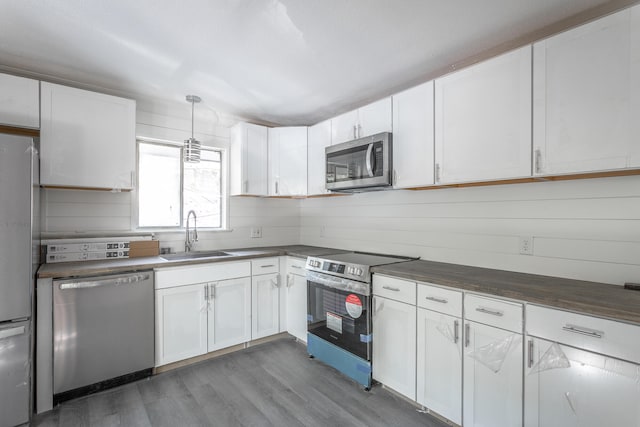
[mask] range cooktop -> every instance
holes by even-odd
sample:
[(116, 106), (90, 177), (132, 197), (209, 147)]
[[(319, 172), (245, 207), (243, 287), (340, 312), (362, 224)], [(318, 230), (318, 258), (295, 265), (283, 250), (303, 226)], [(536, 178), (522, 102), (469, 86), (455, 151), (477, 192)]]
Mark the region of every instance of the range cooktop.
[(417, 258), (360, 252), (345, 253), (326, 255), (322, 257), (308, 257), (306, 265), (307, 270), (319, 272), (369, 283), (371, 280), (370, 268), (372, 267), (409, 261), (417, 259)]

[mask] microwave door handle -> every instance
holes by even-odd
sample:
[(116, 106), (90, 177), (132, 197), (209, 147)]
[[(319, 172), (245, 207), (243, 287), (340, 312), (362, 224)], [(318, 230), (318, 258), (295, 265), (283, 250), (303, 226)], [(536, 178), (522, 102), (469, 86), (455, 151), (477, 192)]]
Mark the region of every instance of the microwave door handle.
[(373, 168), (376, 167), (373, 165), (372, 158), (373, 148), (374, 144), (372, 143), (368, 145), (366, 156), (366, 165), (367, 171), (370, 177), (374, 176)]

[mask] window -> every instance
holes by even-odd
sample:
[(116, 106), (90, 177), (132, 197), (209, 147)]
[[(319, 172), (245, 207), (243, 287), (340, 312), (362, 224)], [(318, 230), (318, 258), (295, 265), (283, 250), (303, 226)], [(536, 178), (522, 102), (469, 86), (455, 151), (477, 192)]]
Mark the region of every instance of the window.
[(198, 227), (223, 228), (224, 208), (222, 169), (222, 151), (203, 146), (200, 163), (182, 163), (182, 146), (152, 142), (138, 141), (138, 227), (176, 227), (185, 226), (187, 214), (190, 210), (196, 211)]

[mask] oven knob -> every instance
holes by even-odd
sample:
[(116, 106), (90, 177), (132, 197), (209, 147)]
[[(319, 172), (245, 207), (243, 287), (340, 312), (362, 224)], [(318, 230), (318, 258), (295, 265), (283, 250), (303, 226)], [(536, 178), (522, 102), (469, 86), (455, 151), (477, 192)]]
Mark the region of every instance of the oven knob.
[(358, 268), (357, 268), (355, 272), (356, 275), (361, 276), (363, 273), (362, 269)]

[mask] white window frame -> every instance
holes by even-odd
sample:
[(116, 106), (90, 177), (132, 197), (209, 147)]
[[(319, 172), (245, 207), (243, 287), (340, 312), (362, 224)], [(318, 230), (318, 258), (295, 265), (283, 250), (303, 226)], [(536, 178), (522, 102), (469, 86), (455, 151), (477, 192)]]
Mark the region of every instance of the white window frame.
[[(143, 227), (139, 226), (139, 198), (138, 187), (139, 177), (140, 143), (152, 144), (175, 147), (180, 149), (180, 159), (183, 159), (183, 143), (174, 141), (152, 138), (136, 137), (136, 185), (132, 193), (132, 210), (134, 211), (132, 217), (132, 230), (148, 232), (158, 231), (159, 232), (166, 232), (177, 231), (181, 232), (185, 231), (184, 220), (187, 214), (184, 210), (183, 190), (184, 168), (184, 163), (181, 161), (180, 174), (180, 226), (153, 226)], [(220, 151), (221, 159), (221, 172), (220, 176), (221, 180), (221, 227), (198, 227), (198, 230), (213, 231), (231, 231), (229, 227), (229, 204), (228, 171), (228, 151), (225, 147), (202, 145), (202, 150)]]

